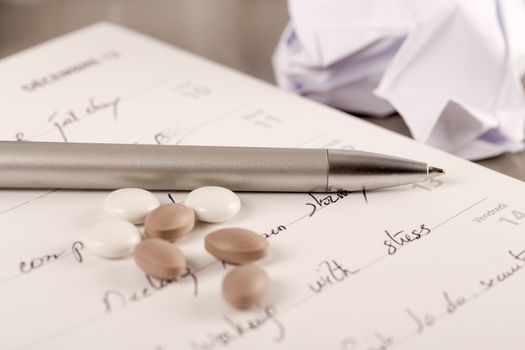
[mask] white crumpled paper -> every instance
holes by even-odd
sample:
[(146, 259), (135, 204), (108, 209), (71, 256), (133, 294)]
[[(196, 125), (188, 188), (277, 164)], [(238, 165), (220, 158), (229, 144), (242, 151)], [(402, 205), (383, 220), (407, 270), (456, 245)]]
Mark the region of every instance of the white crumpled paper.
[(280, 86), (344, 110), (381, 116), (386, 116), (396, 111), (402, 116), (415, 139), (469, 159), (478, 159), (493, 156), (506, 151), (517, 151), (523, 149), (525, 126), (525, 97), (522, 80), (525, 69), (525, 0), (289, 0), (290, 22), (283, 35), (274, 55), (274, 69)]

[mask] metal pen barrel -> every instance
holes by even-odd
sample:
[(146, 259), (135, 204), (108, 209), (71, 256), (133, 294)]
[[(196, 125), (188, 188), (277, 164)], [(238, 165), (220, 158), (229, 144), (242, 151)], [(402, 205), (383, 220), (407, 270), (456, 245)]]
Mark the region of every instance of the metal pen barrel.
[(325, 191), (328, 168), (325, 150), (307, 151), (303, 149), (291, 149), (284, 152), (280, 149), (223, 147), (102, 144), (24, 143), (0, 142), (0, 187), (17, 188), (45, 188), (110, 189), (133, 187), (155, 190), (189, 190), (206, 185), (217, 185), (240, 191)]
[(208, 185), (222, 186), (237, 191), (294, 192), (323, 192), (343, 189), (348, 191), (386, 187), (419, 181), (427, 175), (427, 164), (363, 152), (319, 149), (188, 146), (128, 145), (116, 144), (90, 144), (0, 141), (0, 188), (53, 188), (76, 189), (114, 189), (128, 187), (136, 187), (153, 190), (189, 190)]

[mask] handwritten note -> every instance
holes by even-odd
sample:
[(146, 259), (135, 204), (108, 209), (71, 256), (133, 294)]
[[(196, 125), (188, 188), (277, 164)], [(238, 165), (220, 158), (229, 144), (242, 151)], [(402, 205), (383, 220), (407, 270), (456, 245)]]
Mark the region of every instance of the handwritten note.
[[(0, 61), (1, 139), (23, 142), (39, 141), (262, 146), (360, 149), (422, 160), (445, 168), (448, 176), (409, 186), (373, 192), (343, 192), (328, 194), (241, 194), (242, 212), (226, 224), (201, 226), (177, 244), (188, 258), (188, 272), (178, 280), (162, 281), (143, 274), (130, 258), (110, 261), (93, 256), (84, 247), (81, 234), (93, 223), (105, 217), (101, 207), (107, 192), (52, 189), (39, 191), (1, 190), (0, 195), (0, 311), (2, 349), (93, 349), (97, 348), (165, 350), (176, 349), (344, 349), (348, 350), (425, 349), (524, 349), (523, 321), (525, 278), (525, 184), (430, 148), (318, 104), (303, 99), (147, 37), (110, 24), (98, 24)], [(203, 249), (203, 237), (212, 230), (227, 226), (239, 226), (256, 230), (271, 243), (270, 255), (260, 263), (271, 277), (271, 292), (254, 310), (239, 313), (220, 299), (221, 279), (232, 267), (215, 260)], [(184, 200), (185, 192), (156, 192), (162, 203)]]

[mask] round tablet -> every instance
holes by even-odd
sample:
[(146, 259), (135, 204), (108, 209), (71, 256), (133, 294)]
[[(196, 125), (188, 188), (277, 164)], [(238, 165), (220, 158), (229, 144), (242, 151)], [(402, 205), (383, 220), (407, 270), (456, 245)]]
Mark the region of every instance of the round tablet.
[(188, 233), (193, 229), (195, 222), (195, 215), (192, 209), (182, 204), (176, 203), (164, 204), (155, 209), (146, 217), (145, 224), (145, 229), (146, 235), (152, 238), (161, 238), (169, 241), (173, 241)]
[(184, 202), (185, 205), (192, 208), (195, 212), (197, 219), (205, 222), (216, 223), (224, 222), (234, 216), (240, 210), (241, 204), (240, 198), (233, 192), (227, 188), (215, 186), (204, 186), (196, 189), (190, 192)]
[(258, 234), (250, 230), (239, 228), (223, 228), (208, 234), (205, 238), (205, 250), (220, 260), (234, 264), (243, 264), (259, 260), (267, 255), (268, 241)]
[(133, 252), (136, 245), (141, 241), (141, 237), (136, 227), (132, 224), (130, 222), (118, 219), (109, 219), (96, 224), (84, 235), (84, 243), (89, 250), (96, 255), (106, 258), (118, 258), (126, 256)]
[(157, 278), (171, 280), (179, 278), (186, 273), (186, 261), (184, 256), (180, 250), (173, 244), (167, 241), (160, 239), (149, 239), (140, 243), (135, 247), (134, 256), (136, 264), (147, 274)]
[(233, 306), (240, 309), (247, 309), (259, 302), (267, 293), (269, 286), (269, 279), (267, 273), (260, 268), (252, 264), (240, 266), (235, 268), (227, 274), (223, 280), (222, 291), (224, 299)]
[(104, 209), (107, 214), (115, 218), (125, 220), (135, 224), (140, 224), (144, 222), (146, 216), (152, 211), (160, 205), (158, 198), (148, 191), (137, 188), (123, 188), (110, 193), (105, 200), (104, 205)]

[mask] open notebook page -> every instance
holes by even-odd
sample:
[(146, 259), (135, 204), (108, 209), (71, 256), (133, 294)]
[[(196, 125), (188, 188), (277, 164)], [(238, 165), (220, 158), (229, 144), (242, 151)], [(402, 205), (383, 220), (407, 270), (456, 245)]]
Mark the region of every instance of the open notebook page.
[[(310, 194), (241, 193), (242, 209), (236, 217), (224, 224), (199, 224), (195, 231), (177, 243), (188, 259), (192, 274), (171, 284), (153, 279), (139, 270), (132, 258), (105, 261), (83, 249), (82, 235), (90, 225), (106, 217), (101, 206), (108, 191), (24, 190), (2, 190), (0, 197), (0, 311), (2, 349), (256, 349), (280, 348), (285, 349), (524, 349), (523, 314), (525, 307), (525, 187), (523, 183), (415, 142), (316, 103), (295, 96), (127, 29), (102, 23), (84, 29), (0, 61), (1, 139), (27, 141), (91, 142), (329, 148), (358, 149), (420, 160), (446, 169), (447, 176), (408, 186), (364, 193)], [(237, 311), (224, 302), (220, 294), (222, 277), (233, 266), (223, 265), (205, 252), (202, 239), (209, 232), (228, 225), (249, 228), (262, 234), (270, 241), (270, 255), (259, 263), (271, 277), (271, 289), (260, 305), (247, 312)], [(184, 201), (186, 192), (155, 192), (161, 202)]]

